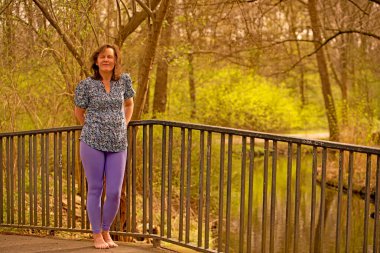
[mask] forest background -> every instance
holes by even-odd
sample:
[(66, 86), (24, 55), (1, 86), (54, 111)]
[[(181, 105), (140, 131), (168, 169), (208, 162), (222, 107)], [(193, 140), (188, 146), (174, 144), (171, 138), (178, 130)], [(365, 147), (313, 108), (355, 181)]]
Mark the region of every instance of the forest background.
[(379, 128), (380, 58), (380, 0), (374, 0), (252, 0), (70, 0), (0, 0), (0, 101), (0, 132), (6, 132), (76, 125), (73, 113), (73, 95), (77, 82), (91, 74), (89, 58), (92, 52), (103, 43), (117, 44), (122, 49), (124, 70), (131, 75), (136, 91), (134, 119), (160, 119), (190, 122), (278, 133), (325, 131), (330, 133), (330, 140), (369, 145), (376, 145)]

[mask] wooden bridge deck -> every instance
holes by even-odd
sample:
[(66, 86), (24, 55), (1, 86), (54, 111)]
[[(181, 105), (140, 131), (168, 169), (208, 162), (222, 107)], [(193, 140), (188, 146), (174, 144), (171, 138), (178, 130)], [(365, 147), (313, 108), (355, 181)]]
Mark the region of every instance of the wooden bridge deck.
[(88, 239), (72, 240), (74, 239), (63, 239), (51, 236), (35, 236), (11, 234), (0, 233), (0, 253), (45, 253), (49, 252), (62, 253), (70, 253), (72, 252), (77, 253), (99, 253), (103, 252), (112, 253), (120, 252), (127, 253), (136, 253), (156, 252), (158, 253), (173, 252), (175, 251), (158, 248), (155, 248), (151, 245), (143, 243), (132, 243), (118, 242), (119, 247), (110, 249), (96, 249), (93, 247), (92, 240)]

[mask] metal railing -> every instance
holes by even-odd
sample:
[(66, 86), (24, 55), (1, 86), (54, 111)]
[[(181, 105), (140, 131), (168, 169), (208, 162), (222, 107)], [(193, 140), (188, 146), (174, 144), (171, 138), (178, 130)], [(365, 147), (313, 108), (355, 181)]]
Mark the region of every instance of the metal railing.
[[(380, 218), (376, 211), (380, 209), (380, 149), (332, 142), (297, 138), (244, 130), (157, 120), (133, 121), (129, 126), (129, 153), (119, 213), (111, 229), (113, 234), (118, 236), (150, 239), (172, 243), (203, 252), (380, 252)], [(78, 153), (80, 126), (0, 134), (0, 227), (62, 231), (91, 232), (86, 212), (86, 181)], [(365, 187), (361, 190), (354, 187), (363, 180)], [(362, 198), (356, 198), (355, 190), (362, 194)]]

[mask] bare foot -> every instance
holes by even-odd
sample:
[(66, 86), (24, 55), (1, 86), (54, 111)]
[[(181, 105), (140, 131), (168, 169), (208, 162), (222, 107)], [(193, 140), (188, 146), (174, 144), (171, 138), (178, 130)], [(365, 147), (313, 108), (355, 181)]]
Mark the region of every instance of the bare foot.
[(105, 242), (101, 233), (98, 233), (94, 234), (96, 233), (93, 234), (94, 244), (95, 248), (100, 249), (108, 249), (109, 247), (108, 243)]
[(117, 247), (119, 246), (112, 240), (112, 239), (109, 233), (109, 231), (103, 231), (102, 234), (104, 240), (108, 245), (110, 248)]

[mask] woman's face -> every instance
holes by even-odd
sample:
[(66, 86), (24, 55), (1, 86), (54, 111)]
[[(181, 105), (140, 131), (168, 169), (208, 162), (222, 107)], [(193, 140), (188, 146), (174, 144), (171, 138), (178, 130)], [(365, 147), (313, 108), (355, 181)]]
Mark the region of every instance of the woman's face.
[(106, 48), (103, 52), (99, 53), (96, 63), (98, 65), (100, 73), (101, 72), (112, 72), (115, 66), (115, 54), (113, 49), (111, 48)]

